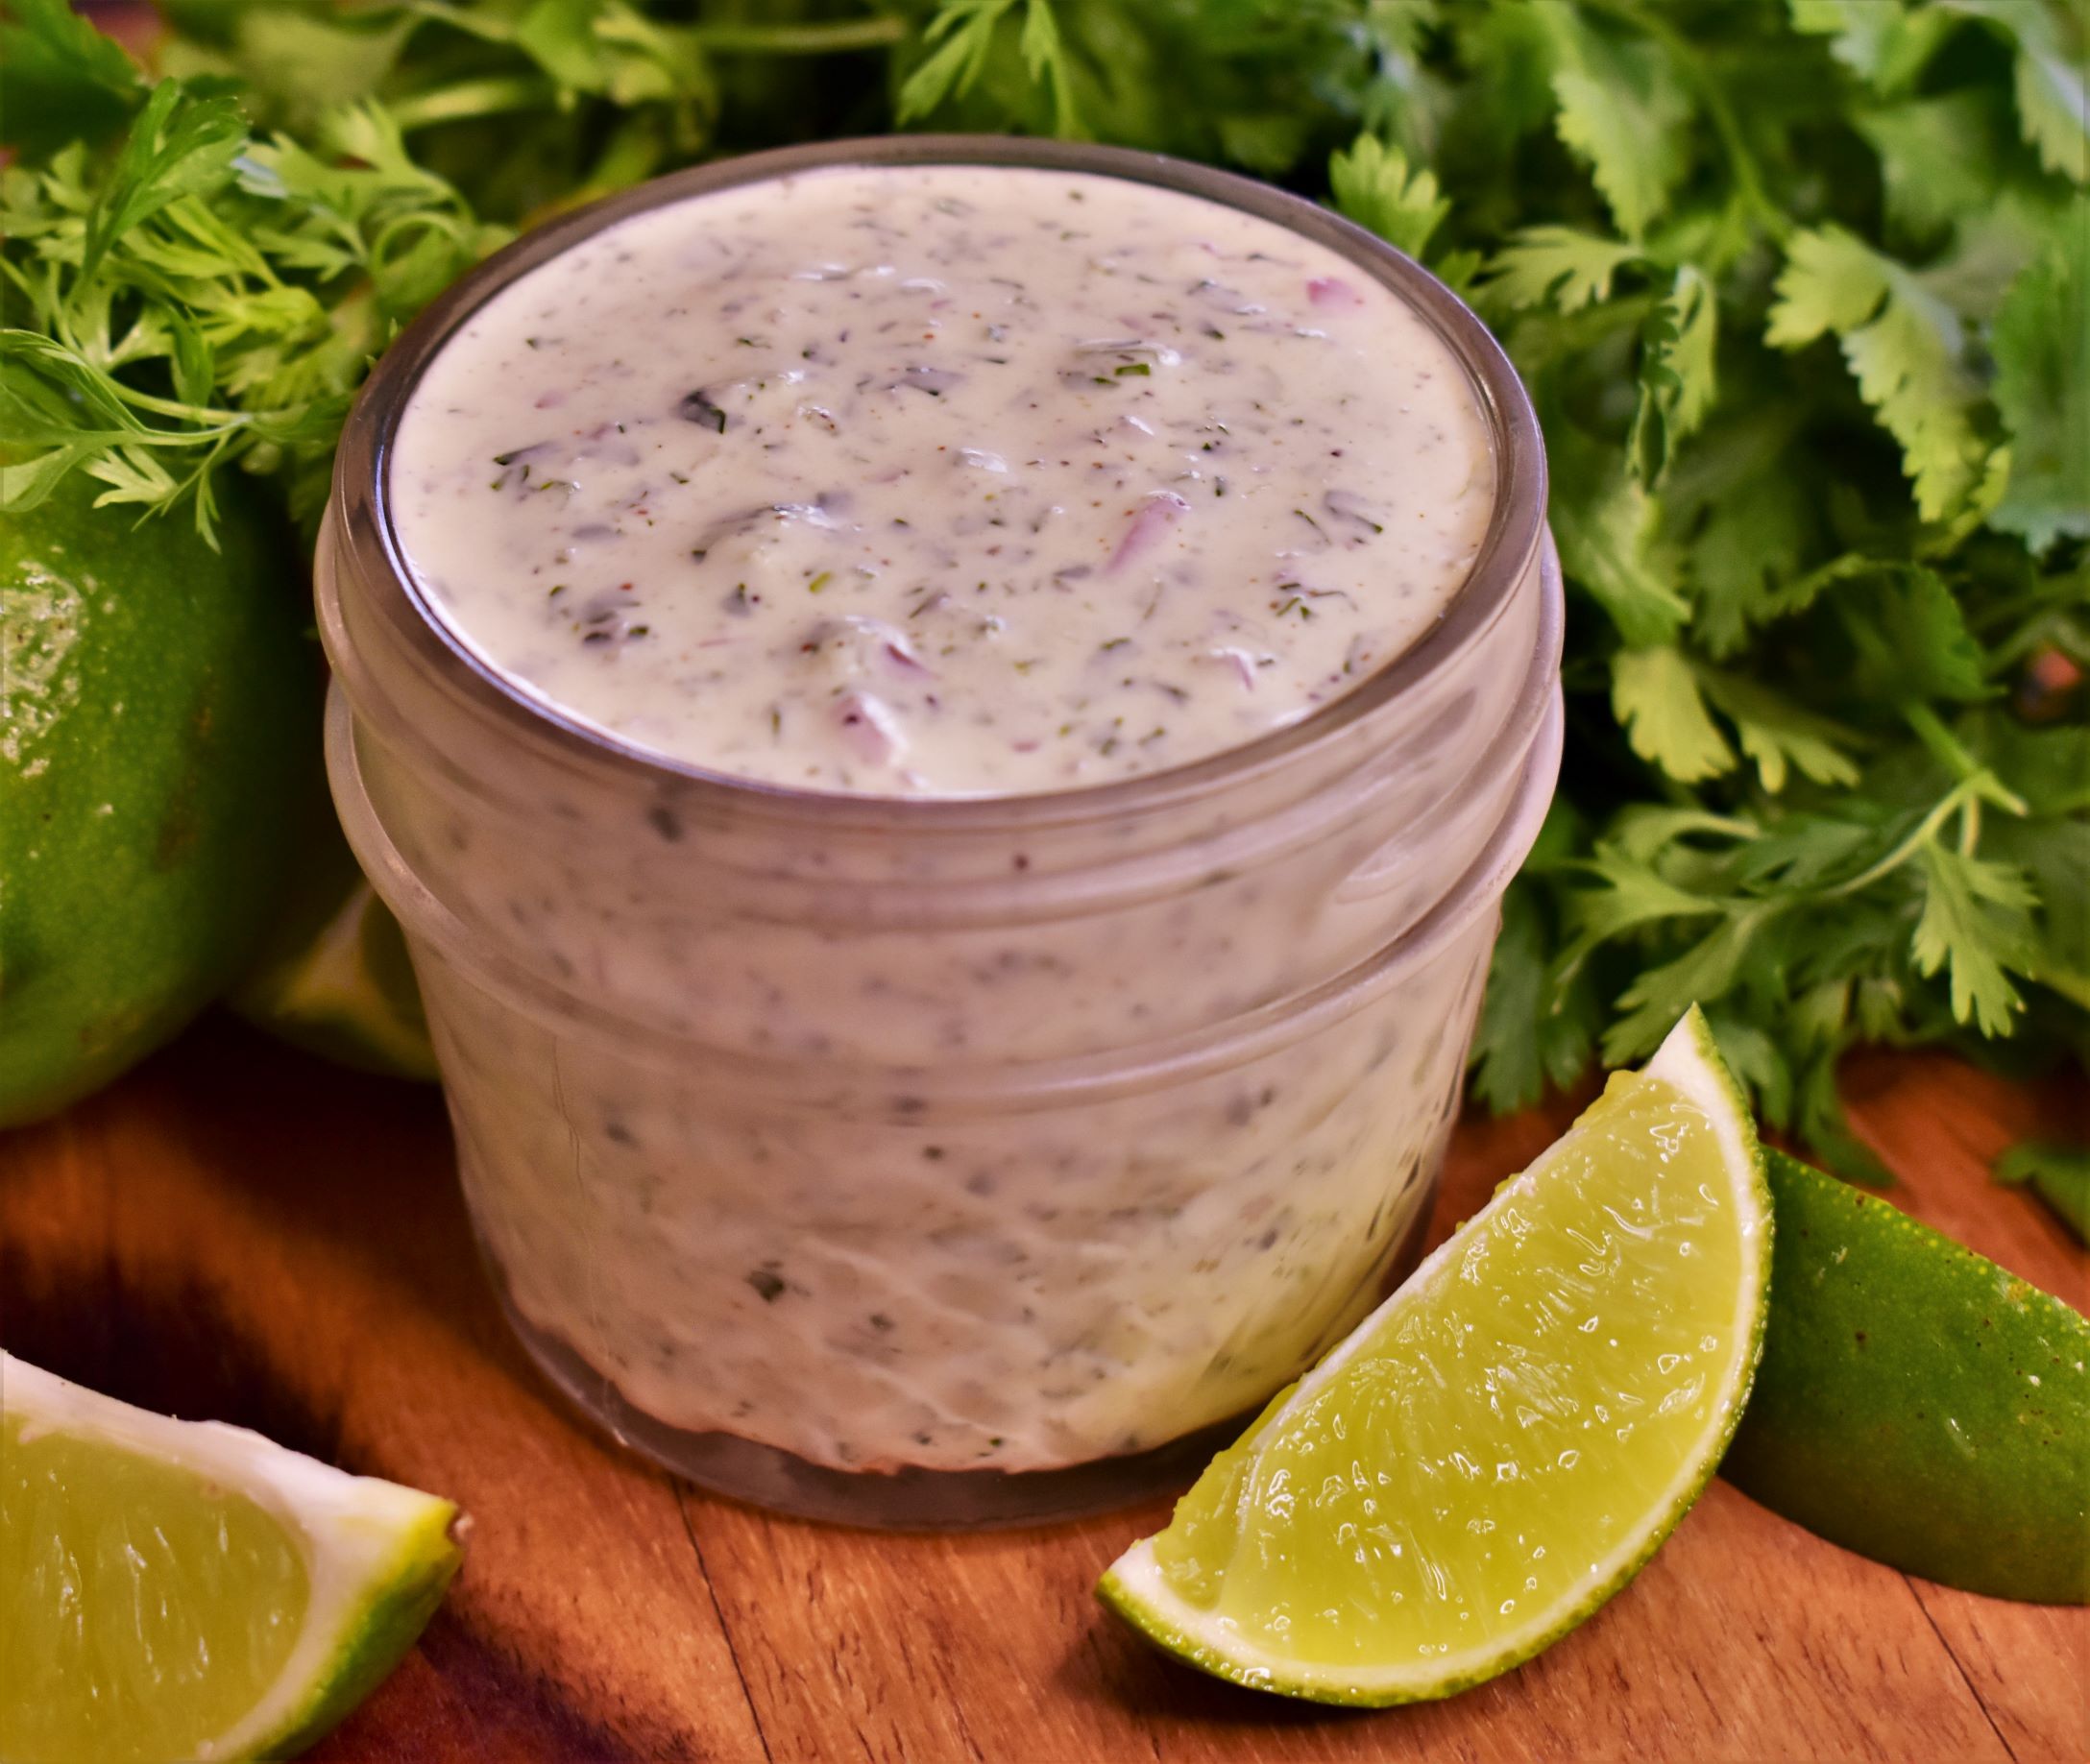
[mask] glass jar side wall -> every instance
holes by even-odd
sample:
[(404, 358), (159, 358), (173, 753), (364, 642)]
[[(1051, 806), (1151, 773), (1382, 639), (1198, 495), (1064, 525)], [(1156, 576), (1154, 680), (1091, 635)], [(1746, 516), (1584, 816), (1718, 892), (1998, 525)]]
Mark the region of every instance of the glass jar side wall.
[(1142, 1451), (1255, 1406), (1357, 1321), (1432, 1196), (1495, 928), (1492, 910), (1370, 1006), (1243, 1065), (1106, 1100), (984, 1119), (900, 1094), (873, 1113), (788, 1094), (723, 1101), (712, 1087), (511, 1010), (447, 955), (417, 942), (474, 1220), (515, 1312), (613, 1385), (626, 1404), (676, 1431), (744, 1438), (832, 1470), (1033, 1471)]

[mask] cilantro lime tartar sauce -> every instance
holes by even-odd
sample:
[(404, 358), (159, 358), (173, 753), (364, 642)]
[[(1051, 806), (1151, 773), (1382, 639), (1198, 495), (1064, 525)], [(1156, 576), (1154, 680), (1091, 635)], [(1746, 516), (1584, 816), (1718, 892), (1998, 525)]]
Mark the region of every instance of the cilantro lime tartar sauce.
[(1492, 460), (1475, 398), (1446, 348), (1408, 304), (1349, 260), (1267, 220), (1184, 194), (1110, 178), (1003, 166), (838, 169), (689, 200), (629, 217), (514, 282), (468, 319), (426, 371), (402, 418), (389, 471), (394, 523), (420, 583), (445, 619), (495, 668), (544, 702), (635, 745), (743, 779), (824, 791), (950, 794), (1048, 791), (1180, 765), (1295, 721), (1362, 682), (1431, 625), (1470, 568), (1492, 508)]
[[(413, 944), (476, 1230), (524, 1338), (585, 1404), (700, 1482), (831, 1516), (939, 1520), (932, 1497), (785, 1494), (734, 1453), (779, 1454), (853, 1490), (887, 1472), (1060, 1471), (1146, 1451), (1251, 1410), (1350, 1327), (1428, 1213), (1506, 878), (1538, 824), (1557, 750), (1558, 587), (1527, 532), (1460, 597), (1503, 483), (1536, 502), (1509, 370), (1474, 366), (1358, 258), (1241, 208), (1128, 178), (984, 164), (840, 166), (662, 200), (545, 254), (381, 364), (350, 437), (318, 581), (321, 626), (336, 667), (329, 763), (344, 828)], [(1444, 618), (1458, 640), (1357, 716), (1236, 767), (1225, 756), (1360, 689)], [(358, 524), (381, 477), (389, 541)]]

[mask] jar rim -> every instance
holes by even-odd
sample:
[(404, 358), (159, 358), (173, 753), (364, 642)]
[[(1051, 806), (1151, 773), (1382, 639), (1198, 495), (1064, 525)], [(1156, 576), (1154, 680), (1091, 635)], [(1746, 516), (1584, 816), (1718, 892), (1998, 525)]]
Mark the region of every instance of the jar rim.
[[(451, 284), (386, 350), (356, 399), (337, 452), (333, 490), (347, 557), (390, 630), (451, 693), (481, 717), (507, 721), (547, 759), (655, 794), (711, 798), (735, 812), (825, 827), (952, 834), (1036, 828), (1095, 817), (1165, 810), (1317, 754), (1448, 666), (1504, 611), (1542, 543), (1547, 491), (1543, 445), (1529, 396), (1498, 343), (1458, 295), (1413, 259), (1331, 209), (1254, 179), (1154, 153), (1015, 136), (926, 133), (835, 140), (734, 157), (661, 177), (571, 211), (525, 233)], [(1007, 794), (903, 796), (810, 789), (743, 778), (634, 745), (522, 689), (475, 652), (425, 598), (393, 524), (389, 463), (404, 410), (425, 371), (472, 314), (511, 284), (592, 236), (642, 213), (740, 187), (822, 171), (927, 165), (1005, 166), (1112, 177), (1214, 202), (1280, 226), (1336, 252), (1398, 296), (1446, 347), (1468, 380), (1489, 432), (1496, 471), (1494, 505), (1473, 564), (1437, 621), (1365, 682), (1295, 722), (1179, 765), (1084, 785)]]

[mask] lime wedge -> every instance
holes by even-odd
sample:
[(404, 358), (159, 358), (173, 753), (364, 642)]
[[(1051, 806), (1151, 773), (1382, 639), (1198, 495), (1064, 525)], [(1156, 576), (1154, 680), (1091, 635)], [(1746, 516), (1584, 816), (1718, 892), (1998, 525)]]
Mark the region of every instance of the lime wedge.
[(234, 1427), (173, 1420), (100, 1396), (0, 1352), (0, 1755), (12, 1764), (242, 1758), (293, 1753), (325, 1733), (391, 1670), (424, 1627), (459, 1561), (453, 1504), (384, 1481), (352, 1476)]
[(317, 917), (307, 914), (281, 927), (262, 963), (227, 1000), (234, 1010), (268, 1032), (305, 1051), (352, 1068), (399, 1077), (433, 1080), (437, 1073), (425, 1018), (404, 939), (396, 920), (351, 861), (351, 877)]
[(1209, 1466), (1162, 1532), (1132, 1546), (1103, 1577), (1100, 1597), (1160, 1647), (1207, 1672), (1245, 1685), (1328, 1703), (1381, 1704), (1446, 1696), (1519, 1664), (1589, 1616), (1633, 1577), (1711, 1479), (1738, 1421), (1760, 1352), (1770, 1267), (1772, 1213), (1754, 1128), (1701, 1016), (1693, 1009), (1640, 1075), (1623, 1075), (1531, 1169), (1509, 1182), (1370, 1317)]

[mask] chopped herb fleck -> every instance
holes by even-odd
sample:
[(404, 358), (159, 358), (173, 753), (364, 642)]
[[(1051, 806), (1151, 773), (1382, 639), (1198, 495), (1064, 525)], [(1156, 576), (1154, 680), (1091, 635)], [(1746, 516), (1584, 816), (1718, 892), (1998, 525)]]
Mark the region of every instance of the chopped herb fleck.
[(722, 435), (727, 425), (727, 413), (700, 389), (689, 393), (679, 401), (676, 413), (681, 420), (710, 428)]

